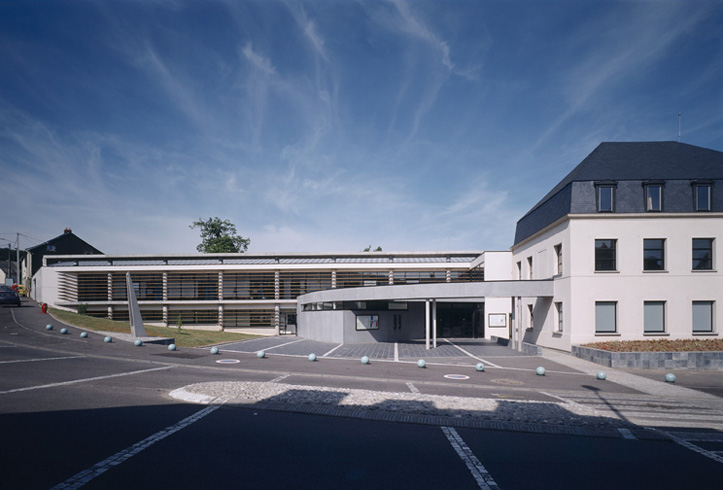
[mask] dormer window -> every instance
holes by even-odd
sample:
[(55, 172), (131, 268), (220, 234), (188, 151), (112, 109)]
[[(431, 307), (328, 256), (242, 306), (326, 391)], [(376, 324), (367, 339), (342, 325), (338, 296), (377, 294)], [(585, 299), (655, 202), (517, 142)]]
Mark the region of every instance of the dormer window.
[(614, 212), (614, 203), (616, 183), (612, 181), (607, 181), (603, 182), (599, 182), (595, 183), (597, 198), (597, 212)]
[(694, 199), (695, 211), (711, 211), (712, 182), (706, 181), (698, 181), (693, 183)]
[(646, 211), (658, 211), (658, 212), (662, 211), (663, 195), (663, 182), (647, 182), (643, 184), (645, 192), (645, 207)]

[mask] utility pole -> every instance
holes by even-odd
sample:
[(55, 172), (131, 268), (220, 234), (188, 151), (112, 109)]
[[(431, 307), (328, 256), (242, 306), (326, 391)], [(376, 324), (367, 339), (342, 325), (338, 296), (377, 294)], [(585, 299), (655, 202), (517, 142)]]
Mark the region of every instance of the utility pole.
[(17, 283), (18, 285), (22, 285), (22, 274), (20, 264), (20, 244), (19, 237), (20, 235), (18, 231), (16, 234), (16, 249), (17, 271)]

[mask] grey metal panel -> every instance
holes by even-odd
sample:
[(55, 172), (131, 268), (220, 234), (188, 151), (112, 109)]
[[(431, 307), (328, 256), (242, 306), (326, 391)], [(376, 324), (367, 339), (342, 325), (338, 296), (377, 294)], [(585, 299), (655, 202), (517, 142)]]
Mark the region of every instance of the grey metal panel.
[(526, 281), (498, 281), (463, 283), (444, 283), (366, 287), (336, 289), (321, 291), (300, 296), (296, 299), (300, 304), (343, 301), (403, 300), (454, 299), (494, 297), (552, 297), (554, 293), (554, 284), (552, 280)]

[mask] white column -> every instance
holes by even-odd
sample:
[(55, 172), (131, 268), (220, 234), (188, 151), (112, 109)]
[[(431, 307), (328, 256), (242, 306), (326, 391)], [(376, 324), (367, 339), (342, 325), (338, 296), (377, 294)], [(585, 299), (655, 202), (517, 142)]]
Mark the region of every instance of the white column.
[(425, 347), (428, 351), (430, 348), (430, 304), (429, 300), (425, 300)]
[(436, 299), (432, 299), (432, 315), (433, 337), (433, 347), (436, 348), (437, 346), (437, 303)]

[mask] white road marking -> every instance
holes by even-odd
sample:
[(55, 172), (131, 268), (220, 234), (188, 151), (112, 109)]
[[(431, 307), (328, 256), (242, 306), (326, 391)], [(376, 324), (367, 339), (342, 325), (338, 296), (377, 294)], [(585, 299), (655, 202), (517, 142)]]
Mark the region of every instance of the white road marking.
[(0, 361), (0, 364), (23, 363), (28, 362), (55, 361), (53, 360), (79, 359), (85, 358), (82, 356), (71, 356), (69, 357), (43, 358), (31, 359), (16, 360)]
[(342, 343), (333, 348), (321, 356), (322, 357), (326, 357), (344, 345), (343, 343)]
[(260, 349), (256, 352), (261, 351), (269, 351), (273, 349), (275, 349), (288, 345), (306, 340), (307, 339), (300, 339), (298, 340), (292, 341), (278, 345), (264, 349)]
[(717, 454), (721, 451), (712, 451), (706, 450), (696, 445), (685, 439), (676, 436), (672, 433), (667, 431), (660, 431), (668, 436), (674, 441), (680, 445), (720, 463), (723, 463), (723, 454)]
[(405, 383), (412, 393), (420, 393), (419, 391), (413, 383), (409, 382)]
[(289, 377), (291, 375), (289, 374), (285, 374), (287, 375), (282, 375), (275, 378), (270, 381), (272, 383), (276, 383), (285, 379)]
[(399, 351), (398, 344), (396, 341), (394, 344), (394, 360), (395, 362), (399, 362)]
[(454, 428), (450, 427), (442, 426), (441, 429), (456, 452), (471, 472), (480, 489), (487, 490), (499, 489), (500, 488), (489, 473), (469, 448)]
[(49, 384), (15, 389), (3, 391), (0, 391), (0, 395), (48, 388), (71, 385), (74, 384), (109, 379), (119, 377), (127, 376), (162, 370), (172, 369), (175, 366), (165, 366), (162, 367), (136, 371), (103, 376), (79, 379), (75, 380)]
[(113, 467), (121, 464), (135, 455), (154, 444), (185, 428), (203, 418), (216, 410), (222, 406), (223, 400), (220, 403), (209, 406), (182, 420), (176, 424), (166, 428), (139, 442), (125, 449), (85, 470), (78, 473), (67, 480), (53, 487), (52, 490), (67, 490), (80, 488)]
[(462, 352), (466, 355), (472, 358), (482, 362), (486, 364), (487, 365), (497, 368), (502, 368), (502, 367), (487, 360), (476, 356), (459, 346), (447, 339), (443, 339), (447, 342)]

